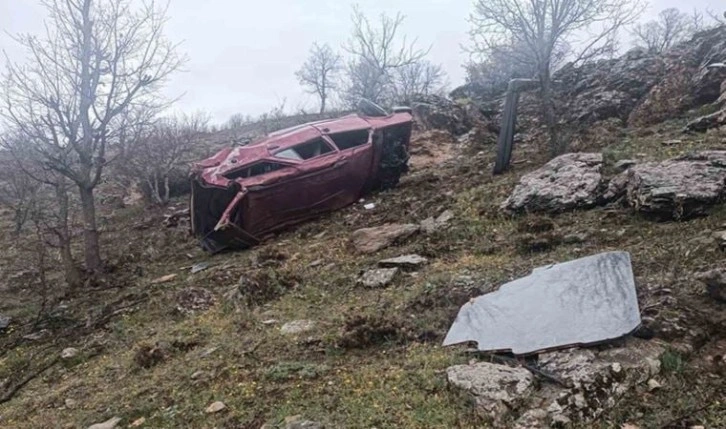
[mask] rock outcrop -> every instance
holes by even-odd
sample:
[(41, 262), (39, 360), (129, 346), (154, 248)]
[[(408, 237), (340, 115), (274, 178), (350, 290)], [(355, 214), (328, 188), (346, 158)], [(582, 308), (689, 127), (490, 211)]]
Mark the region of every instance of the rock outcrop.
[(635, 210), (642, 213), (668, 219), (683, 219), (705, 214), (709, 207), (722, 201), (726, 187), (726, 151), (703, 151), (672, 160), (661, 162), (647, 162), (632, 167), (624, 173), (626, 179), (618, 178), (619, 187), (625, 182), (625, 191), (628, 204)]
[(575, 209), (592, 207), (597, 203), (605, 185), (601, 172), (603, 161), (601, 153), (569, 153), (553, 159), (539, 169), (524, 175), (521, 179), (511, 195), (503, 204), (503, 208), (513, 212), (546, 212), (555, 213)]
[(557, 383), (533, 384), (533, 375), (525, 368), (481, 362), (450, 367), (447, 371), (449, 383), (471, 393), (482, 413), (492, 419), (496, 426), (506, 420), (515, 420), (514, 428), (530, 428), (560, 426), (575, 422), (582, 424), (594, 420), (605, 411), (615, 406), (620, 398), (629, 391), (648, 384), (660, 371), (660, 357), (664, 350), (658, 343), (631, 338), (624, 346), (602, 350), (592, 349), (574, 349), (543, 353), (538, 356), (537, 369)]

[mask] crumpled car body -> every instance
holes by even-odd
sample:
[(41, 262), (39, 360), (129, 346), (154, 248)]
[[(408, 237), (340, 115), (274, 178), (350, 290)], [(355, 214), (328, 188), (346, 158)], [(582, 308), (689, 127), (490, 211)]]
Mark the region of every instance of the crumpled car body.
[(192, 233), (199, 238), (203, 248), (212, 253), (227, 249), (246, 248), (257, 244), (266, 234), (354, 203), (363, 195), (375, 189), (394, 186), (407, 168), (409, 143), (413, 118), (408, 110), (383, 116), (369, 116), (354, 114), (335, 119), (310, 123), (276, 132), (244, 146), (225, 148), (206, 160), (194, 164), (191, 177), (192, 187), (190, 206)]

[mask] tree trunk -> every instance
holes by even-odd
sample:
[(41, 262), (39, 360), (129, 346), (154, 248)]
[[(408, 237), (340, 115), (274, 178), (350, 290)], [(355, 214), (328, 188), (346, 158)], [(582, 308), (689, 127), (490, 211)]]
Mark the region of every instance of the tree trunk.
[(541, 70), (539, 74), (540, 80), (542, 117), (547, 129), (549, 136), (549, 147), (551, 156), (555, 157), (563, 153), (566, 149), (559, 135), (557, 127), (557, 118), (554, 110), (552, 86), (549, 65)]
[(326, 104), (326, 98), (328, 98), (324, 95), (321, 96), (321, 101), (320, 114), (322, 114), (325, 112)]
[(67, 191), (64, 183), (55, 185), (56, 197), (59, 207), (59, 228), (58, 235), (61, 258), (65, 277), (67, 284), (72, 288), (76, 288), (80, 286), (82, 282), (81, 276), (72, 254), (71, 247), (71, 235), (68, 223), (69, 209), (69, 201)]
[(170, 188), (169, 177), (167, 173), (164, 178), (164, 186), (165, 192), (163, 202), (162, 204), (165, 205), (169, 202), (170, 196)]
[(85, 258), (86, 268), (91, 274), (101, 270), (102, 264), (100, 256), (99, 235), (96, 224), (95, 202), (93, 189), (85, 186), (79, 186), (79, 188), (84, 226), (84, 236), (85, 250), (84, 254)]

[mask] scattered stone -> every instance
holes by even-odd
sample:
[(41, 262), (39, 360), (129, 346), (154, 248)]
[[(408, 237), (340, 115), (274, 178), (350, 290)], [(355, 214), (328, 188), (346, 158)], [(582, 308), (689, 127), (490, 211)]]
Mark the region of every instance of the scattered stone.
[(130, 424), (130, 427), (139, 427), (143, 425), (146, 421), (145, 417), (141, 417), (137, 419)]
[(628, 423), (623, 423), (625, 424), (621, 425), (620, 429), (640, 429), (640, 426), (634, 424)]
[(443, 227), (447, 226), (450, 221), (454, 218), (454, 214), (452, 210), (447, 210), (442, 213), (436, 218), (430, 217), (426, 219), (420, 223), (421, 229), (425, 232), (430, 234)]
[(191, 273), (194, 274), (205, 270), (209, 268), (209, 263), (205, 262), (199, 262), (201, 263), (194, 264), (191, 268)]
[(285, 418), (285, 429), (324, 429), (324, 427), (321, 423), (303, 419), (302, 416), (297, 415), (295, 416), (290, 416)]
[(74, 409), (77, 405), (77, 401), (73, 399), (69, 398), (66, 398), (64, 402), (65, 407), (69, 409)]
[(420, 230), (419, 225), (409, 224), (386, 224), (378, 227), (360, 229), (352, 233), (351, 239), (354, 246), (357, 250), (363, 253), (373, 253), (391, 245), (397, 241), (404, 240)]
[(317, 259), (309, 264), (308, 267), (310, 268), (314, 268), (322, 265), (325, 261), (322, 259)]
[(309, 320), (296, 320), (284, 324), (280, 329), (281, 334), (286, 335), (297, 335), (306, 332), (311, 331), (315, 326), (315, 321)]
[(661, 383), (654, 379), (650, 379), (647, 383), (648, 389), (649, 391), (653, 391), (658, 389), (662, 387)]
[(39, 331), (37, 331), (23, 336), (22, 338), (29, 341), (37, 341), (45, 337), (49, 332), (47, 329), (42, 329)]
[(586, 242), (588, 238), (588, 234), (586, 233), (571, 233), (573, 234), (568, 234), (563, 236), (562, 241), (563, 243), (568, 244), (580, 244)]
[(616, 162), (613, 167), (616, 172), (622, 172), (637, 164), (637, 161), (630, 159), (624, 159)]
[(267, 319), (260, 322), (264, 325), (272, 325), (277, 323), (279, 321), (276, 319)]
[(12, 320), (12, 318), (11, 317), (0, 314), (0, 331), (5, 330), (10, 324)]
[(119, 417), (114, 417), (102, 423), (93, 424), (86, 429), (115, 429), (122, 419)]
[(208, 309), (215, 304), (215, 298), (212, 292), (206, 289), (197, 287), (188, 287), (179, 291), (176, 296), (177, 304), (177, 310), (183, 313), (192, 313), (196, 311), (203, 311)]
[(168, 274), (155, 279), (150, 282), (153, 284), (160, 284), (169, 282), (173, 280), (177, 277), (177, 274)]
[(709, 295), (716, 300), (726, 302), (726, 269), (714, 269), (697, 275), (697, 279), (705, 284)]
[(726, 250), (726, 231), (718, 231), (713, 233), (712, 237), (715, 239), (718, 244), (720, 249), (722, 250)]
[(510, 413), (517, 410), (524, 403), (526, 398), (533, 390), (533, 376), (528, 370), (518, 367), (512, 367), (484, 362), (479, 362), (469, 365), (460, 365), (449, 367), (447, 371), (448, 381), (453, 385), (469, 392), (474, 396), (477, 405), (496, 422), (500, 422)]
[(399, 270), (399, 269), (395, 267), (393, 268), (389, 268), (371, 269), (364, 272), (358, 280), (358, 284), (367, 288), (381, 288), (385, 287), (392, 282)]
[(216, 401), (209, 405), (205, 410), (206, 414), (211, 414), (220, 412), (226, 409), (226, 405), (222, 402), (220, 401)]
[(428, 259), (419, 255), (415, 254), (410, 254), (397, 257), (386, 259), (379, 262), (378, 265), (385, 268), (391, 268), (398, 267), (404, 269), (414, 269), (419, 267), (427, 263)]
[(61, 358), (65, 360), (68, 360), (74, 358), (79, 354), (79, 350), (75, 348), (71, 347), (62, 350), (61, 354)]
[(666, 146), (670, 146), (677, 145), (681, 144), (683, 141), (679, 139), (670, 139), (672, 140), (667, 140), (662, 142), (662, 145)]
[(205, 378), (208, 374), (207, 372), (202, 370), (198, 370), (193, 373), (190, 378), (193, 380), (195, 380)]
[(503, 203), (502, 208), (514, 212), (560, 212), (580, 208), (585, 208), (594, 206), (600, 198), (604, 183), (601, 171), (603, 162), (602, 153), (569, 153), (555, 158), (539, 169), (524, 175), (508, 199)]

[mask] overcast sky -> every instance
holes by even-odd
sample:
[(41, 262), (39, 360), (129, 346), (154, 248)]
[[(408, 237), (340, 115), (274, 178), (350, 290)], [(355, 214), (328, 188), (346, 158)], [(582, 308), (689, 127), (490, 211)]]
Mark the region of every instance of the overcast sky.
[[(171, 0), (166, 35), (173, 41), (182, 42), (181, 48), (189, 57), (186, 70), (173, 76), (166, 91), (169, 96), (183, 95), (175, 109), (186, 112), (201, 110), (211, 113), (216, 122), (222, 122), (235, 113), (255, 115), (269, 110), (286, 98), (288, 111), (303, 107), (314, 111), (316, 99), (304, 93), (298, 85), (293, 72), (304, 62), (312, 42), (326, 42), (337, 49), (348, 38), (351, 6), (355, 1), (335, 0)], [(468, 59), (461, 46), (468, 44), (468, 16), (473, 7), (473, 0), (359, 0), (362, 10), (371, 18), (382, 12), (394, 15), (398, 10), (407, 16), (401, 32), (417, 38), (422, 47), (431, 46), (430, 61), (442, 64), (447, 73), (452, 88), (464, 82), (464, 73), (461, 65)], [(42, 29), (43, 11), (37, 0), (0, 0), (0, 47), (13, 61), (22, 61), (23, 55), (9, 35), (20, 33), (37, 33)], [(723, 0), (689, 0), (686, 7), (724, 11), (726, 7)], [(684, 7), (684, 0), (652, 0), (646, 18), (667, 7)], [(0, 57), (0, 67), (4, 68), (5, 59)]]

